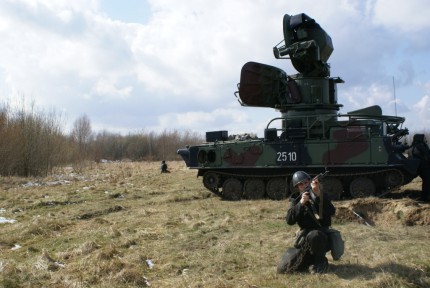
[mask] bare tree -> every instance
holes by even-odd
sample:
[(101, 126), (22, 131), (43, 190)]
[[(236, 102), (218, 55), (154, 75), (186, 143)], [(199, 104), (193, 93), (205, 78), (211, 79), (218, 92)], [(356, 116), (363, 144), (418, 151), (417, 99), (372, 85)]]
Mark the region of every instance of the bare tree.
[(45, 176), (56, 168), (66, 164), (71, 165), (76, 169), (82, 169), (101, 159), (118, 160), (129, 159), (133, 161), (147, 160), (152, 161), (180, 159), (176, 153), (177, 149), (189, 145), (201, 143), (202, 139), (201, 135), (187, 131), (181, 132), (174, 130), (166, 130), (159, 133), (142, 131), (138, 133), (131, 133), (125, 136), (115, 133), (104, 131), (93, 134), (89, 117), (84, 114), (74, 121), (71, 133), (67, 135), (63, 134), (61, 116), (54, 111), (47, 113), (36, 108), (34, 103), (28, 106), (23, 101), (22, 106), (15, 109), (11, 108), (7, 103), (0, 103), (0, 175), (39, 176)]
[(0, 160), (0, 175), (7, 175), (32, 176), (45, 176), (52, 171), (53, 167), (63, 164), (67, 159), (65, 158), (67, 146), (65, 142), (66, 139), (62, 133), (61, 128), (61, 118), (53, 111), (49, 113), (36, 109), (34, 102), (29, 107), (23, 102), (21, 107), (14, 110), (4, 103), (0, 109)]
[(82, 116), (75, 120), (73, 127), (72, 133), (71, 134), (72, 138), (75, 142), (77, 144), (80, 155), (84, 158), (87, 158), (89, 155), (89, 150), (92, 133), (91, 125), (90, 120), (86, 114), (82, 115)]

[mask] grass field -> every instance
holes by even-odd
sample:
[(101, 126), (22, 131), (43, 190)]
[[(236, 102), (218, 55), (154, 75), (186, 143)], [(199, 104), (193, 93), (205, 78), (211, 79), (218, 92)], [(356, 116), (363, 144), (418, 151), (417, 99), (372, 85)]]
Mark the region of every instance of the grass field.
[[(267, 200), (230, 202), (219, 199), (204, 188), (194, 170), (188, 170), (182, 162), (169, 162), (170, 174), (159, 174), (159, 163), (112, 163), (96, 164), (75, 175), (70, 168), (61, 169), (54, 175), (44, 179), (0, 178), (0, 218), (11, 223), (0, 223), (0, 287), (9, 287), (337, 287), (430, 287), (430, 205), (419, 203), (407, 197), (416, 194), (420, 186), (420, 178), (385, 199), (371, 198), (335, 202), (337, 212), (332, 226), (341, 231), (346, 245), (345, 255), (338, 261), (334, 261), (328, 256), (330, 264), (329, 273), (322, 275), (312, 275), (305, 273), (290, 275), (276, 274), (276, 267), (284, 251), (291, 246), (297, 226), (288, 226), (284, 219), (288, 206), (288, 200), (278, 201)], [(353, 214), (352, 209), (363, 216), (373, 226), (368, 226)]]

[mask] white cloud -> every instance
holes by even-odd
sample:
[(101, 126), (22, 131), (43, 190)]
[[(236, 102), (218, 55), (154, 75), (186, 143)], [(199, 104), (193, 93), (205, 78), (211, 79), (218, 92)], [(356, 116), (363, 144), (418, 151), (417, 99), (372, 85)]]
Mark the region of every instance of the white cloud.
[(101, 95), (106, 95), (114, 97), (123, 98), (128, 98), (128, 97), (133, 90), (134, 89), (130, 86), (124, 87), (125, 88), (120, 88), (116, 87), (116, 80), (104, 79), (99, 79), (96, 84), (94, 93)]
[[(393, 91), (386, 86), (382, 85), (378, 85), (377, 83), (371, 83), (368, 87), (364, 86), (356, 86), (349, 89), (343, 92), (344, 97), (348, 101), (345, 103), (345, 106), (351, 109), (358, 109), (363, 108), (368, 106), (377, 105), (384, 106), (394, 100), (393, 95)], [(343, 98), (338, 101), (342, 102)]]
[(386, 0), (323, 1), (272, 1), (269, 5), (265, 0), (205, 1), (148, 0), (148, 6), (151, 14), (143, 24), (131, 23), (110, 19), (99, 1), (4, 0), (0, 4), (0, 76), (0, 98), (17, 92), (27, 97), (34, 97), (36, 104), (54, 106), (67, 112), (72, 120), (85, 113), (91, 119), (93, 126), (125, 132), (140, 129), (189, 129), (201, 132), (212, 130), (229, 130), (235, 133), (248, 132), (261, 133), (269, 120), (280, 114), (272, 109), (256, 109), (241, 107), (233, 97), (243, 64), (249, 61), (257, 61), (282, 68), (290, 74), (295, 73), (288, 60), (274, 60), (271, 48), (282, 39), (282, 19), (285, 13), (294, 14), (304, 12), (315, 19), (332, 37), (335, 49), (330, 60), (333, 76), (341, 76), (347, 82), (339, 87), (339, 101), (347, 111), (375, 104), (381, 105), (388, 112), (393, 111), (391, 77), (395, 76), (399, 96), (397, 104), (406, 108), (419, 101), (429, 90), (417, 83), (430, 83), (427, 65), (429, 59), (425, 47), (430, 47), (427, 16), (430, 4), (419, 0), (393, 4)]
[(413, 105), (414, 111), (420, 115), (423, 120), (424, 118), (425, 122), (426, 123), (430, 123), (430, 118), (429, 120), (428, 116), (430, 112), (430, 96), (426, 95), (425, 94), (417, 103)]
[(430, 6), (427, 0), (394, 1), (389, 0), (379, 0), (375, 1), (374, 10), (374, 23), (385, 27), (391, 30), (403, 32), (407, 34), (411, 33), (415, 33), (421, 30), (424, 31), (430, 29), (430, 23), (428, 20), (428, 15), (430, 15)]
[(238, 124), (242, 124), (247, 122), (250, 120), (248, 115), (245, 112), (238, 109), (234, 109), (228, 108), (229, 109), (220, 108), (209, 112), (195, 111), (191, 112), (166, 114), (159, 117), (159, 123), (163, 126), (171, 126), (174, 122), (175, 127), (179, 128), (188, 129), (193, 128), (191, 127), (196, 126), (200, 129), (205, 129), (205, 127), (212, 127), (216, 129), (216, 125), (219, 125), (223, 127), (230, 126), (234, 127)]

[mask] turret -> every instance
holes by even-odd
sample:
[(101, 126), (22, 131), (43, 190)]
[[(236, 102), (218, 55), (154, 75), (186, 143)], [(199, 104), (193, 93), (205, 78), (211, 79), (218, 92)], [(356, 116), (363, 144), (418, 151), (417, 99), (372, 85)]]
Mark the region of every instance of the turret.
[(283, 19), (283, 29), (284, 39), (272, 49), (276, 59), (290, 59), (293, 66), (300, 73), (293, 75), (289, 75), (280, 68), (254, 62), (248, 62), (242, 68), (240, 82), (238, 86), (239, 90), (236, 94), (239, 98), (240, 105), (247, 106), (275, 108), (281, 112), (283, 117), (310, 116), (306, 121), (311, 121), (315, 119), (314, 115), (329, 115), (335, 122), (337, 111), (343, 106), (337, 102), (337, 83), (343, 83), (343, 79), (330, 77), (330, 67), (327, 62), (333, 50), (333, 46), (331, 38), (320, 26), (315, 20), (303, 13), (293, 16), (285, 15)]
[[(283, 27), (284, 39), (277, 45), (273, 49), (274, 54), (276, 59), (290, 59), (295, 69), (304, 76), (313, 77), (325, 77), (330, 76), (330, 67), (327, 62), (334, 49), (331, 38), (320, 26), (315, 20), (303, 13), (294, 16), (284, 15), (283, 22)], [(286, 54), (290, 57), (283, 58)], [(283, 42), (284, 44), (280, 46)]]

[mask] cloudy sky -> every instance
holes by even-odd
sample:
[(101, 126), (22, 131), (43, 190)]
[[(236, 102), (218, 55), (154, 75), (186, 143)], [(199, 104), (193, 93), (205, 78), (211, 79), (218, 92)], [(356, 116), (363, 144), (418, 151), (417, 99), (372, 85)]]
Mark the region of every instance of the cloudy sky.
[(430, 40), (430, 2), (426, 0), (395, 1), (391, 0), (327, 0), (323, 1), (289, 0), (185, 0), (1, 0), (0, 5), (0, 102), (14, 103), (25, 98), (25, 103), (34, 102), (37, 107), (47, 111), (54, 110), (64, 116), (66, 130), (83, 114), (89, 117), (94, 131), (104, 130), (126, 134), (131, 132), (172, 130), (201, 132), (217, 130), (228, 130), (229, 134), (256, 132), (261, 136), (268, 121), (280, 113), (272, 109), (241, 107), (234, 96), (239, 81), (241, 66), (250, 60), (280, 67), (290, 74), (296, 73), (287, 60), (275, 60), (271, 48), (282, 40), (282, 21), (284, 14), (305, 13), (316, 20), (333, 39), (334, 51), (329, 60), (332, 76), (340, 76), (347, 83), (339, 85), (338, 101), (344, 105), (342, 113), (376, 104), (382, 107), (384, 114), (407, 117), (405, 125), (411, 130), (423, 130), (430, 126)]

